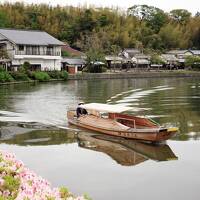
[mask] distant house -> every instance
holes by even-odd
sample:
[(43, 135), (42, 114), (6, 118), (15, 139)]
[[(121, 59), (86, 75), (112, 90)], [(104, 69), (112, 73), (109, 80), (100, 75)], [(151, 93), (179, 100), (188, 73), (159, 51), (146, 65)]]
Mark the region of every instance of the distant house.
[(177, 66), (178, 62), (178, 59), (175, 55), (171, 54), (163, 54), (162, 53), (161, 58), (166, 64), (165, 65), (167, 68), (172, 69)]
[(4, 29), (0, 29), (0, 49), (6, 50), (8, 55), (10, 59), (10, 69), (17, 70), (19, 66), (20, 66), (25, 62), (30, 62), (32, 70), (40, 70), (44, 71), (51, 70), (61, 70), (61, 47), (63, 43), (47, 33), (42, 31), (26, 30)]
[(200, 56), (200, 50), (189, 50), (192, 54), (192, 55), (196, 56)]
[(172, 51), (168, 51), (167, 54), (172, 55), (173, 55), (177, 58), (177, 62), (183, 66), (184, 66), (185, 60), (186, 57), (194, 54), (192, 52), (191, 50), (170, 50)]
[(71, 74), (75, 74), (79, 71), (77, 70), (82, 70), (86, 63), (84, 59), (80, 58), (62, 58), (62, 62), (61, 60), (62, 65), (61, 69), (64, 70), (68, 71)]
[(123, 58), (119, 56), (110, 55), (106, 55), (108, 56), (105, 56), (105, 59), (109, 68), (112, 68), (113, 66), (119, 68), (121, 67), (123, 60)]
[[(149, 67), (150, 65), (150, 59), (151, 57), (147, 55), (143, 54), (138, 54), (134, 56), (134, 57), (136, 61), (136, 65), (139, 67)], [(133, 58), (132, 59), (133, 61)]]
[(126, 58), (130, 58), (130, 59), (134, 57), (136, 56), (134, 55), (141, 54), (141, 51), (139, 49), (131, 48), (125, 48), (120, 54), (120, 56), (122, 56)]

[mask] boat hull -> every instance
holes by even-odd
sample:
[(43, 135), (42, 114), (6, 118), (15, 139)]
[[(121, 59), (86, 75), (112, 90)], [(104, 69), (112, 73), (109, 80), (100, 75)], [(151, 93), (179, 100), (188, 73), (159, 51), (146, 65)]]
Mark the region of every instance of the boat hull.
[(85, 120), (70, 118), (68, 115), (68, 123), (71, 124), (75, 125), (79, 127), (98, 132), (114, 136), (116, 136), (131, 139), (135, 139), (140, 140), (154, 142), (161, 142), (167, 140), (176, 134), (177, 130), (173, 129), (160, 129), (162, 130), (156, 129), (152, 129), (151, 131), (145, 130), (136, 129), (126, 130), (121, 129), (117, 130), (113, 130), (106, 127), (98, 127), (97, 124), (91, 124), (86, 122), (90, 120), (84, 119)]

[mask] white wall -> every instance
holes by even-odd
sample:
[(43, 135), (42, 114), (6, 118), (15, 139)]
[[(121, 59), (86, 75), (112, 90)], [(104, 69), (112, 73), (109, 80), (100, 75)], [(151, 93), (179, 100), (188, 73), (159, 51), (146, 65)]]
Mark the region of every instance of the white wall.
[(25, 62), (29, 62), (30, 64), (34, 64), (41, 65), (41, 69), (42, 71), (53, 70), (61, 70), (61, 59), (57, 60), (59, 59), (36, 59), (27, 58), (23, 59), (14, 59), (12, 62), (13, 65), (21, 65)]
[[(53, 51), (56, 52), (60, 52), (60, 55), (51, 56), (47, 55), (15, 55), (15, 48), (18, 52), (20, 46), (16, 45), (15, 45), (8, 41), (0, 41), (0, 43), (2, 43), (6, 44), (6, 49), (10, 58), (12, 61), (12, 65), (18, 65), (18, 66), (22, 65), (26, 61), (34, 65), (34, 64), (41, 65), (41, 69), (42, 71), (49, 70), (61, 70), (61, 46), (53, 46)], [(46, 51), (47, 50), (47, 46), (40, 46), (40, 50), (42, 51)], [(20, 52), (23, 54), (25, 54), (26, 46), (25, 44), (24, 47), (24, 51)], [(0, 39), (5, 39), (5, 37), (4, 36), (0, 34)]]

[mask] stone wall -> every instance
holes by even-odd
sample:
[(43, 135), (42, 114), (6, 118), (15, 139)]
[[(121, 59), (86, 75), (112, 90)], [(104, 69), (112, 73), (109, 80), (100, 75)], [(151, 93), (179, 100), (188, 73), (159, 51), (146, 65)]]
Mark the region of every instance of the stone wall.
[(101, 74), (93, 73), (84, 73), (74, 74), (76, 75), (69, 74), (69, 80), (79, 80), (98, 79), (120, 79), (139, 78), (161, 78), (180, 77), (199, 77), (200, 79), (200, 72), (190, 71), (171, 71), (169, 72), (144, 72), (126, 73), (99, 73)]

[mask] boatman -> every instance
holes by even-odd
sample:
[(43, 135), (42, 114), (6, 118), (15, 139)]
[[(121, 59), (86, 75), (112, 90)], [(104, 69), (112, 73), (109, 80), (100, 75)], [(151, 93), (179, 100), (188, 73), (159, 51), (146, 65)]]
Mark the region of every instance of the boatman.
[(87, 110), (79, 106), (84, 104), (84, 102), (79, 102), (78, 106), (76, 110), (77, 118), (81, 117), (80, 116), (80, 115), (84, 115), (88, 114)]

